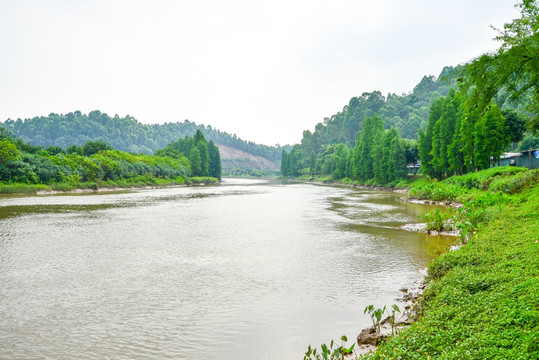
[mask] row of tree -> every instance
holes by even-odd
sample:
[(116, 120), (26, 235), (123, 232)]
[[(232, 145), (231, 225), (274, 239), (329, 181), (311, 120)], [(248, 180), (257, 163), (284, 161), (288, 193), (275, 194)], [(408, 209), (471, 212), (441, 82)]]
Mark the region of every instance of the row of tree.
[(424, 173), (432, 177), (443, 178), (449, 176), (487, 168), (493, 165), (499, 164), (501, 154), (505, 151), (510, 143), (517, 143), (522, 139), (525, 128), (525, 120), (514, 111), (506, 110), (502, 111), (493, 101), (481, 113), (464, 93), (451, 90), (448, 96), (437, 100), (431, 107), (427, 129), (419, 132), (419, 151), (422, 169)]
[(426, 129), (428, 119), (429, 107), (435, 100), (448, 94), (449, 89), (457, 83), (457, 75), (461, 68), (445, 67), (437, 79), (433, 76), (424, 76), (420, 83), (416, 85), (411, 93), (399, 95), (389, 93), (384, 97), (380, 91), (366, 92), (359, 96), (351, 98), (348, 104), (339, 112), (329, 117), (324, 118), (324, 121), (317, 124), (313, 133), (309, 130), (304, 131), (301, 144), (306, 154), (310, 154), (312, 150), (317, 154), (325, 150), (327, 146), (343, 143), (349, 147), (353, 147), (356, 141), (358, 131), (362, 129), (364, 120), (368, 117), (378, 114), (383, 121), (385, 129), (396, 128), (402, 138), (417, 139), (419, 129)]
[(156, 155), (134, 154), (116, 150), (102, 141), (89, 141), (82, 146), (72, 145), (64, 149), (54, 146), (46, 148), (33, 146), (16, 137), (6, 129), (0, 128), (0, 183), (52, 184), (67, 184), (72, 187), (79, 187), (81, 183), (116, 182), (121, 181), (151, 183), (156, 179), (173, 179), (183, 183), (187, 177), (198, 176), (210, 176), (220, 179), (221, 171), (219, 150), (211, 141), (207, 142), (201, 132), (197, 132), (193, 138), (187, 137), (172, 143)]
[[(505, 24), (496, 39), (503, 43), (497, 52), (484, 54), (463, 68), (459, 92), (451, 91), (447, 97), (438, 100), (431, 106), (427, 130), (419, 133), (419, 150), (423, 172), (431, 176), (439, 178), (487, 168), (500, 162), (500, 155), (508, 149), (508, 144), (520, 142), (526, 129), (524, 118), (528, 118), (528, 129), (530, 133), (539, 133), (539, 8), (536, 1), (526, 0), (515, 5), (521, 10), (521, 18)], [(524, 146), (535, 147), (539, 144), (528, 141)]]
[(185, 156), (189, 158), (191, 164), (191, 168), (193, 176), (210, 176), (221, 180), (222, 172), (219, 149), (210, 139), (209, 143), (205, 138), (200, 129), (198, 129), (193, 137), (186, 136), (186, 137), (173, 142), (163, 149), (157, 151), (154, 155), (161, 156), (178, 157)]
[(300, 145), (295, 146), (289, 154), (285, 150), (282, 154), (281, 173), (285, 176), (297, 176), (306, 174), (315, 175), (330, 175), (335, 179), (340, 179), (346, 177), (351, 179), (382, 184), (390, 183), (405, 176), (406, 172), (407, 160), (412, 161), (417, 160), (417, 149), (415, 141), (401, 139), (398, 131), (394, 127), (389, 130), (385, 129), (383, 121), (379, 115), (375, 114), (364, 120), (362, 130), (358, 132), (355, 146), (350, 149), (346, 144), (329, 145), (323, 152), (317, 154), (313, 151), (306, 157), (304, 153), (304, 148)]

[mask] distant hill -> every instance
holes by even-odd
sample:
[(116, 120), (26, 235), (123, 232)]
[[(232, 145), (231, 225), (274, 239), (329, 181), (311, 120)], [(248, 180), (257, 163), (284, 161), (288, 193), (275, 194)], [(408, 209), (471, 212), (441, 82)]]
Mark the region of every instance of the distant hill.
[[(290, 150), (290, 146), (267, 146), (244, 140), (228, 133), (215, 129), (210, 126), (198, 125), (189, 121), (159, 124), (142, 124), (132, 117), (128, 115), (122, 118), (117, 115), (113, 117), (96, 110), (84, 115), (79, 111), (71, 112), (67, 114), (54, 114), (26, 119), (6, 120), (0, 126), (6, 127), (23, 140), (35, 146), (57, 146), (63, 148), (73, 145), (82, 145), (89, 140), (102, 140), (116, 149), (133, 153), (141, 153), (152, 154), (157, 150), (165, 147), (170, 143), (186, 136), (193, 136), (197, 129), (201, 130), (207, 140), (211, 140), (217, 145), (226, 149), (228, 158), (223, 164), (224, 168), (237, 165), (241, 169), (249, 164), (255, 169), (271, 170), (278, 167), (283, 149)], [(242, 163), (247, 157), (251, 160)]]
[(264, 157), (252, 154), (236, 148), (220, 144), (218, 146), (221, 157), (221, 162), (223, 171), (235, 169), (251, 170), (272, 171), (278, 171), (280, 167), (280, 160), (270, 160)]

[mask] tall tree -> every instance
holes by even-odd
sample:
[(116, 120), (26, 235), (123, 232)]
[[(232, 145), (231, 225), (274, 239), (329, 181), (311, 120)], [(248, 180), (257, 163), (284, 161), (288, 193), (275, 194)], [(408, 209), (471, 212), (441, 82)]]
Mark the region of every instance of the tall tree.
[(311, 151), (309, 165), (309, 169), (311, 176), (314, 175), (316, 166), (316, 155), (314, 151)]
[(491, 104), (486, 112), (476, 124), (475, 131), (476, 145), (475, 160), (476, 164), (479, 169), (484, 169), (490, 167), (490, 159), (492, 158), (494, 163), (497, 159), (498, 160), (509, 140), (505, 123), (505, 119), (500, 110), (495, 104)]
[(284, 177), (285, 176), (289, 175), (288, 166), (288, 153), (284, 150), (282, 151), (281, 160), (281, 173)]
[(213, 141), (210, 140), (208, 143), (209, 161), (209, 176), (214, 177), (220, 180), (222, 176), (222, 171), (220, 155), (219, 148), (215, 145)]
[(201, 159), (200, 152), (197, 147), (195, 147), (191, 150), (190, 154), (189, 159), (191, 163), (191, 168), (193, 177), (194, 176), (202, 176), (202, 163)]
[(209, 172), (209, 168), (210, 160), (208, 148), (207, 143), (204, 138), (204, 140), (200, 140), (197, 144), (197, 147), (199, 151), (201, 160), (201, 175), (204, 176), (208, 176)]
[(432, 177), (437, 176), (432, 163), (433, 157), (433, 138), (436, 124), (442, 115), (442, 110), (444, 103), (444, 99), (440, 98), (434, 102), (431, 106), (428, 121), (426, 132), (420, 130), (418, 139), (419, 143), (419, 150), (421, 161), (421, 168), (423, 173)]

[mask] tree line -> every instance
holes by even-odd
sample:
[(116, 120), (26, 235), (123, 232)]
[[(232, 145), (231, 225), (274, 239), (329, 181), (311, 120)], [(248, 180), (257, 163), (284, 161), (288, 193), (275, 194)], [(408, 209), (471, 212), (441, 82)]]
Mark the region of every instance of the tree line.
[(418, 160), (416, 141), (401, 138), (395, 126), (386, 131), (382, 118), (377, 113), (363, 121), (363, 129), (358, 132), (356, 144), (351, 148), (342, 143), (328, 146), (322, 153), (317, 154), (313, 151), (307, 156), (303, 153), (304, 149), (300, 145), (296, 145), (288, 154), (285, 150), (282, 154), (281, 172), (284, 176), (317, 175), (331, 175), (333, 179), (347, 178), (361, 181), (365, 183), (382, 184), (391, 183), (405, 176), (406, 172), (407, 161)]
[(193, 137), (186, 136), (182, 139), (173, 142), (163, 149), (159, 150), (154, 154), (157, 156), (167, 156), (176, 158), (181, 156), (185, 156), (189, 159), (193, 176), (208, 176), (220, 179), (222, 174), (220, 155), (218, 147), (210, 139), (209, 143), (205, 138), (200, 129), (198, 129)]
[(63, 149), (57, 146), (41, 147), (30, 145), (14, 135), (9, 130), (0, 128), (0, 182), (4, 184), (62, 184), (69, 188), (85, 186), (96, 187), (100, 184), (109, 186), (126, 185), (154, 184), (160, 180), (169, 180), (179, 183), (184, 183), (194, 176), (210, 176), (220, 179), (220, 158), (218, 149), (211, 141), (207, 142), (199, 131), (194, 138), (186, 137), (180, 141), (192, 144), (190, 159), (180, 150), (174, 150), (174, 142), (157, 155), (135, 154), (116, 150), (101, 140), (95, 141), (87, 141), (83, 146), (71, 145)]
[(13, 133), (25, 141), (35, 146), (57, 146), (63, 148), (73, 145), (83, 146), (87, 141), (101, 140), (116, 149), (128, 152), (151, 154), (179, 138), (192, 137), (199, 129), (207, 139), (217, 144), (225, 145), (273, 160), (279, 160), (282, 149), (289, 149), (289, 147), (263, 145), (244, 140), (232, 134), (215, 129), (210, 126), (198, 125), (187, 120), (183, 122), (170, 122), (162, 124), (143, 124), (137, 121), (134, 117), (127, 115), (123, 117), (116, 115), (112, 117), (95, 109), (87, 114), (76, 111), (65, 114), (58, 114), (52, 113), (47, 116), (43, 116), (24, 119), (6, 119), (0, 126), (10, 129)]

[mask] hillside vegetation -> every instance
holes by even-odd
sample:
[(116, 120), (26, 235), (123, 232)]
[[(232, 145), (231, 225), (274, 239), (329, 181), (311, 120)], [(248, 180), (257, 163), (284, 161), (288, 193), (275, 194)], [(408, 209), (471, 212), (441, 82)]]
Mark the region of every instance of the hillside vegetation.
[(235, 134), (232, 135), (213, 128), (210, 126), (198, 125), (187, 120), (183, 122), (173, 122), (161, 124), (143, 124), (130, 116), (120, 117), (116, 115), (112, 117), (95, 109), (87, 114), (76, 111), (65, 114), (58, 114), (52, 113), (47, 116), (42, 116), (25, 119), (7, 119), (0, 125), (10, 130), (17, 136), (32, 145), (45, 147), (56, 146), (63, 148), (73, 145), (83, 146), (87, 141), (101, 140), (118, 150), (127, 152), (151, 154), (179, 138), (190, 137), (194, 136), (197, 130), (201, 131), (205, 138), (212, 141), (216, 144), (229, 146), (271, 160), (279, 160), (283, 149), (288, 149), (288, 147), (275, 147), (258, 144), (238, 138)]
[(182, 152), (169, 148), (158, 151), (158, 155), (136, 154), (115, 150), (103, 141), (88, 141), (82, 146), (71, 145), (65, 149), (54, 147), (45, 148), (32, 146), (10, 134), (4, 128), (0, 133), (0, 193), (34, 193), (40, 190), (55, 190), (66, 191), (76, 189), (89, 189), (96, 190), (101, 187), (124, 187), (154, 185), (184, 184), (194, 182), (217, 183), (221, 175), (219, 152), (212, 142), (207, 143), (202, 134), (198, 131), (196, 137), (177, 140), (187, 143)]

